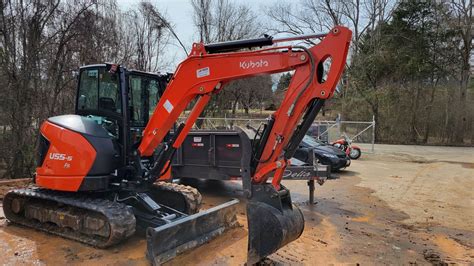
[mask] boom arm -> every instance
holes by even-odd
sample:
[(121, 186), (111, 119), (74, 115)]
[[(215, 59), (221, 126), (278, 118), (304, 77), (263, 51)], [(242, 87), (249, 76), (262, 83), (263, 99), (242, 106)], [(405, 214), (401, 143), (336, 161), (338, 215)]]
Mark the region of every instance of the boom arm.
[[(351, 31), (345, 27), (337, 26), (330, 31), (320, 43), (308, 49), (300, 46), (282, 46), (244, 52), (207, 53), (206, 46), (201, 43), (195, 43), (190, 54), (178, 67), (173, 77), (161, 98), (144, 131), (142, 140), (138, 149), (140, 156), (151, 156), (180, 115), (193, 100), (197, 99), (187, 119), (178, 129), (175, 133), (174, 139), (164, 148), (154, 167), (160, 172), (164, 166), (171, 158), (173, 150), (179, 148), (194, 123), (210, 99), (211, 95), (220, 91), (228, 81), (263, 74), (268, 74), (296, 70), (280, 107), (270, 118), (271, 122), (267, 127), (260, 142), (259, 152), (253, 177), (253, 182), (258, 183), (265, 182), (270, 172), (276, 170), (273, 179), (273, 185), (278, 189), (282, 173), (293, 154), (295, 145), (299, 144), (305, 132), (316, 116), (324, 101), (332, 96), (344, 66), (351, 37)], [(322, 80), (322, 73), (317, 74), (317, 67), (330, 57), (332, 63), (327, 75), (326, 80)], [(308, 38), (304, 35), (301, 39)], [(300, 122), (304, 114), (304, 120)], [(294, 40), (299, 38), (290, 38)]]

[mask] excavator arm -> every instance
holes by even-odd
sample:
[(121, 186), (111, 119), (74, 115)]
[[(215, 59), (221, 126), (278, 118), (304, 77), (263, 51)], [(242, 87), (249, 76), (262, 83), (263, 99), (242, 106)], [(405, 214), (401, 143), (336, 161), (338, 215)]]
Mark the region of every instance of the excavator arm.
[(213, 94), (217, 93), (225, 87), (222, 85), (232, 80), (263, 74), (268, 74), (291, 70), (297, 66), (306, 64), (308, 60), (303, 52), (294, 52), (287, 46), (288, 52), (279, 52), (280, 47), (250, 52), (241, 52), (217, 54), (207, 54), (203, 44), (194, 44), (190, 56), (178, 66), (177, 70), (169, 83), (145, 129), (139, 150), (142, 156), (150, 156), (158, 144), (162, 142), (168, 131), (184, 110), (194, 99), (199, 98), (185, 123), (185, 127), (176, 140), (172, 147), (179, 147), (187, 133)]
[[(344, 67), (352, 31), (344, 27), (339, 26), (334, 28), (326, 35), (316, 35), (323, 38), (320, 43), (309, 48), (301, 46), (276, 46), (254, 51), (236, 52), (231, 50), (249, 46), (268, 45), (289, 40), (305, 39), (309, 36), (296, 37), (277, 40), (267, 39), (259, 42), (252, 41), (205, 45), (201, 43), (195, 43), (190, 54), (178, 67), (160, 100), (144, 131), (142, 140), (138, 149), (141, 156), (151, 156), (158, 147), (183, 111), (193, 102), (195, 103), (184, 124), (179, 126), (172, 141), (168, 143), (157, 160), (153, 174), (159, 174), (171, 158), (174, 149), (179, 148), (194, 123), (212, 96), (220, 92), (229, 81), (264, 74), (270, 74), (295, 70), (294, 74), (281, 105), (272, 116), (257, 150), (256, 172), (252, 176), (253, 183), (264, 183), (268, 178), (270, 173), (278, 169), (273, 179), (274, 186), (278, 189), (283, 171), (308, 127), (321, 107), (324, 100), (332, 96)], [(321, 71), (317, 71), (330, 57), (331, 65), (325, 78)], [(304, 114), (304, 123), (300, 123)]]
[[(259, 75), (290, 71), (294, 73), (281, 105), (269, 118), (260, 137), (254, 144), (250, 167), (241, 169), (244, 192), (247, 197), (247, 216), (249, 235), (247, 264), (254, 264), (300, 236), (304, 228), (304, 219), (300, 209), (292, 204), (290, 193), (280, 182), (285, 169), (304, 135), (326, 100), (332, 96), (343, 70), (351, 37), (351, 31), (343, 26), (334, 27), (328, 34), (309, 36), (323, 39), (319, 43), (309, 48), (302, 46), (273, 46), (252, 51), (241, 51), (241, 49), (271, 45), (280, 42), (307, 39), (307, 36), (278, 39), (266, 38), (207, 45), (195, 43), (190, 54), (178, 67), (160, 100), (144, 131), (141, 143), (138, 148), (139, 156), (144, 157), (155, 155), (154, 165), (145, 174), (145, 180), (152, 182), (165, 173), (175, 150), (180, 147), (186, 136), (212, 96), (224, 89), (226, 84), (233, 80)], [(150, 247), (157, 246), (155, 242), (173, 234), (151, 229), (149, 233), (149, 257), (159, 257), (159, 252)], [(185, 109), (192, 103), (194, 104), (186, 120), (175, 131), (171, 140), (164, 141), (166, 136)], [(331, 62), (327, 74), (322, 70), (329, 58)], [(183, 224), (175, 228), (198, 228), (194, 225)], [(221, 217), (214, 211), (214, 217)], [(271, 177), (271, 183), (266, 182)]]

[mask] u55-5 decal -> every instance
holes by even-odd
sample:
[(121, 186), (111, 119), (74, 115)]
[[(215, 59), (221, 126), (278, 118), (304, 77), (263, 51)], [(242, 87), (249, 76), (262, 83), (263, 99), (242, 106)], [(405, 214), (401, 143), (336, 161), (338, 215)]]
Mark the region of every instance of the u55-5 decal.
[(49, 155), (49, 159), (53, 160), (66, 161), (71, 161), (73, 160), (73, 156), (69, 156), (65, 154), (59, 153), (50, 153)]

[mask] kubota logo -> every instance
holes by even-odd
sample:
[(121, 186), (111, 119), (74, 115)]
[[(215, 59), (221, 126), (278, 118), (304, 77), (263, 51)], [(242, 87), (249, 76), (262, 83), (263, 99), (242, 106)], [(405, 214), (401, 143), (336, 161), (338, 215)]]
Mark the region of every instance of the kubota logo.
[(269, 64), (267, 60), (264, 60), (262, 59), (258, 61), (251, 61), (253, 60), (247, 61), (241, 61), (239, 65), (241, 69), (247, 69), (258, 68), (265, 67), (269, 66)]
[(56, 153), (50, 153), (49, 155), (49, 159), (53, 160), (66, 161), (71, 161), (73, 160), (73, 156), (67, 156), (66, 154)]

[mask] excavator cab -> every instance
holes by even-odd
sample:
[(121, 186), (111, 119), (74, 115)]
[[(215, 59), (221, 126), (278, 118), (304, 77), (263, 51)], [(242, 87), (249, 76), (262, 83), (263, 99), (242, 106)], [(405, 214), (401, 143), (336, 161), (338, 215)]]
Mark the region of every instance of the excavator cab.
[[(79, 71), (74, 115), (66, 115), (49, 118), (42, 126), (40, 137), (40, 151), (36, 181), (40, 186), (69, 191), (107, 191), (111, 189), (110, 185), (127, 180), (139, 179), (139, 164), (134, 161), (134, 153), (141, 140), (143, 131), (155, 107), (166, 87), (170, 74), (162, 75), (127, 69), (116, 64), (97, 64), (80, 67)], [(79, 157), (81, 152), (88, 154), (88, 159), (81, 164), (61, 165), (62, 160), (55, 160), (46, 156), (52, 149), (56, 150), (57, 156), (65, 156), (72, 159)], [(59, 138), (63, 128), (72, 131), (68, 132), (79, 144), (70, 141), (50, 142), (54, 137)], [(143, 163), (149, 163), (151, 157), (143, 158)], [(70, 172), (74, 172), (74, 178), (67, 176)], [(129, 167), (133, 162), (137, 164), (134, 168)], [(69, 169), (77, 165), (78, 169)], [(78, 150), (77, 146), (82, 148), (82, 151)]]
[(78, 81), (77, 99), (75, 109), (75, 114), (93, 119), (98, 124), (107, 130), (108, 134), (114, 138), (121, 147), (122, 160), (124, 165), (128, 163), (127, 159), (133, 148), (140, 141), (142, 133), (155, 107), (166, 87), (170, 74), (157, 74), (134, 70), (127, 70), (126, 68), (112, 64), (98, 64), (80, 67)]

